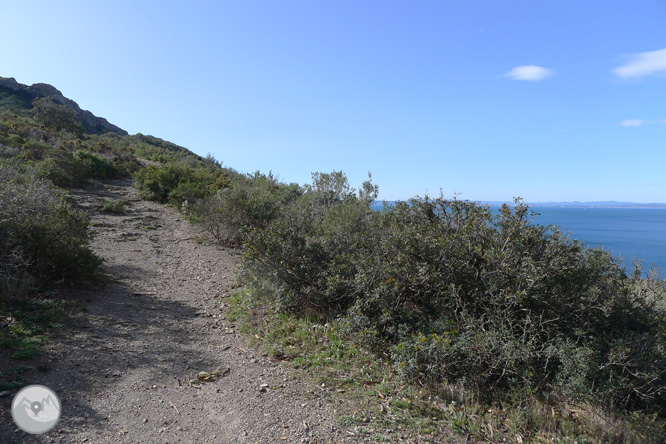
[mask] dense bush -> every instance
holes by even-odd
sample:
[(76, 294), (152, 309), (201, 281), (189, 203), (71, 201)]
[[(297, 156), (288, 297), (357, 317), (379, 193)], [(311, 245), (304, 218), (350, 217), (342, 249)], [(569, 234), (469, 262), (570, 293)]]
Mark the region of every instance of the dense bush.
[(231, 170), (223, 169), (216, 165), (206, 161), (189, 158), (184, 160), (169, 162), (159, 165), (150, 165), (138, 171), (134, 174), (136, 181), (135, 185), (142, 198), (157, 201), (161, 203), (171, 203), (180, 208), (186, 200), (190, 206), (221, 189), (229, 187), (233, 181), (229, 178), (237, 174)]
[(666, 405), (665, 376), (666, 364), (664, 314), (654, 308), (664, 283), (654, 280), (645, 281), (654, 289), (651, 297), (638, 296), (634, 291), (639, 281), (626, 275), (609, 253), (568, 242), (556, 228), (530, 225), (526, 206), (520, 205), (513, 210), (506, 206), (497, 214), (471, 203), (437, 199), (433, 201), (413, 201), (411, 206), (399, 205), (386, 216), (390, 228), (377, 237), (371, 268), (375, 284), (362, 286), (367, 279), (357, 282), (366, 295), (350, 308), (349, 322), (352, 327), (363, 327), (372, 334), (390, 341), (393, 360), (405, 376), (465, 381), (473, 386), (537, 390), (552, 389), (571, 398), (601, 400), (640, 409), (649, 406), (663, 410)]
[[(254, 230), (245, 244), (245, 270), (247, 276), (267, 277), (270, 284), (274, 285), (277, 302), (282, 309), (301, 311), (315, 315), (330, 316), (343, 312), (356, 297), (353, 278), (359, 272), (355, 263), (348, 260), (352, 256), (366, 254), (369, 250), (369, 224), (375, 214), (370, 209), (370, 204), (376, 195), (377, 189), (367, 182), (359, 193), (350, 187), (346, 178), (340, 171), (329, 174), (313, 173), (313, 182), (301, 198), (292, 202), (285, 210), (282, 216), (274, 221), (264, 230)], [(260, 279), (255, 285), (262, 284)]]
[(179, 165), (168, 164), (170, 165), (151, 165), (144, 168), (135, 173), (136, 187), (141, 197), (148, 200), (154, 200), (158, 202), (164, 203), (168, 202), (169, 194), (182, 182), (188, 181), (189, 172), (186, 167)]
[(267, 176), (259, 173), (255, 174), (234, 182), (231, 186), (220, 190), (215, 194), (197, 203), (194, 207), (194, 213), (197, 219), (217, 243), (228, 245), (240, 245), (244, 231), (251, 230), (263, 229), (272, 221), (280, 216), (285, 206), (302, 194), (300, 187), (295, 184), (288, 185), (282, 184), (270, 174)]
[(91, 276), (102, 261), (87, 247), (91, 235), (89, 219), (86, 213), (72, 208), (64, 199), (62, 194), (48, 181), (35, 177), (28, 171), (22, 171), (20, 167), (0, 164), (0, 297), (7, 298), (16, 294), (29, 285), (49, 286), (56, 282), (76, 282)]
[(120, 176), (119, 172), (116, 167), (105, 158), (99, 155), (86, 150), (78, 150), (73, 153), (73, 156), (79, 169), (83, 170), (81, 174), (86, 177), (88, 177), (103, 180), (118, 177)]
[(534, 225), (526, 205), (506, 206), (497, 211), (469, 202), (442, 199), (416, 199), (380, 213), (369, 210), (373, 187), (366, 183), (367, 192), (355, 194), (343, 178), (332, 175), (314, 175), (315, 181), (307, 192), (264, 230), (253, 230), (246, 243), (245, 273), (255, 285), (272, 285), (280, 308), (325, 318), (342, 317), (348, 331), (391, 360), (404, 377), (423, 381), (462, 382), (466, 387), (488, 394), (506, 394), (517, 390), (565, 397), (666, 414), (666, 316), (658, 304), (663, 303), (664, 283), (655, 277), (628, 276), (607, 251), (586, 248), (569, 240), (554, 227)]
[(72, 109), (64, 105), (56, 104), (51, 98), (45, 97), (34, 99), (32, 113), (36, 121), (49, 129), (57, 131), (67, 131), (75, 134), (81, 138), (85, 130), (82, 125), (77, 120), (76, 112)]

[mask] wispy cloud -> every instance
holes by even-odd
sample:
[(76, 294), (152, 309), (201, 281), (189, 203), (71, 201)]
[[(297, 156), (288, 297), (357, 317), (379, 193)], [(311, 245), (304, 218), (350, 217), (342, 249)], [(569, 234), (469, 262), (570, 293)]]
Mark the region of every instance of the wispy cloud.
[(659, 50), (633, 54), (628, 57), (628, 61), (627, 63), (612, 70), (613, 73), (622, 78), (636, 78), (658, 73), (666, 73), (666, 48)]
[(635, 127), (647, 124), (648, 122), (645, 121), (641, 119), (627, 119), (629, 120), (624, 120), (620, 122), (619, 123), (620, 126), (627, 127)]
[(521, 66), (515, 67), (504, 75), (504, 76), (514, 80), (529, 81), (540, 81), (548, 77), (552, 76), (554, 72), (551, 70), (540, 66), (530, 65)]
[(640, 119), (628, 119), (620, 122), (619, 123), (620, 126), (627, 127), (635, 127), (655, 124), (662, 123), (666, 123), (666, 119), (661, 120), (657, 121), (651, 121)]

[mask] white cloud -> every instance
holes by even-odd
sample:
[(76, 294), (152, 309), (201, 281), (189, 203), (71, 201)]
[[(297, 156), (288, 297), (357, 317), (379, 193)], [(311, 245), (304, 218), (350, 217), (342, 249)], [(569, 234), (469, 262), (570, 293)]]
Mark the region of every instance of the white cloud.
[(614, 69), (613, 68), (613, 73), (622, 78), (635, 78), (661, 72), (666, 73), (666, 48), (664, 49), (648, 52), (639, 53), (630, 55), (627, 63)]
[(620, 126), (627, 127), (635, 127), (647, 124), (650, 123), (640, 119), (627, 119), (629, 120), (624, 120), (619, 123)]
[(505, 74), (505, 76), (514, 80), (531, 81), (539, 81), (551, 76), (553, 73), (553, 71), (543, 67), (532, 65), (526, 65), (524, 66), (519, 66), (514, 68)]
[(621, 126), (626, 127), (635, 127), (639, 126), (657, 124), (662, 123), (666, 123), (666, 119), (664, 119), (657, 121), (651, 121), (640, 119), (629, 119), (619, 122), (620, 127)]

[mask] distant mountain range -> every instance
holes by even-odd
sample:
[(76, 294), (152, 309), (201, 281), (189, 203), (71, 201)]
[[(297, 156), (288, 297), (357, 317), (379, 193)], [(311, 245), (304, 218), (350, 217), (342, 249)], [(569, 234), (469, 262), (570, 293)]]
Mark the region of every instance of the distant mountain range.
[[(599, 201), (583, 202), (575, 201), (573, 202), (542, 202), (528, 203), (532, 207), (561, 207), (584, 208), (629, 208), (662, 209), (666, 209), (666, 203), (639, 203), (629, 202), (607, 201)], [(493, 203), (487, 202), (492, 205)]]
[[(538, 202), (528, 203), (530, 207), (549, 207), (572, 208), (608, 208), (661, 209), (666, 209), (666, 203), (639, 203), (629, 202), (607, 201), (594, 201), (586, 202), (574, 201), (572, 202)], [(516, 205), (512, 202), (492, 201), (480, 201), (482, 205), (498, 206), (503, 204)], [(372, 206), (378, 209), (380, 209), (384, 201), (375, 201)], [(397, 201), (386, 201), (389, 205), (393, 205)]]

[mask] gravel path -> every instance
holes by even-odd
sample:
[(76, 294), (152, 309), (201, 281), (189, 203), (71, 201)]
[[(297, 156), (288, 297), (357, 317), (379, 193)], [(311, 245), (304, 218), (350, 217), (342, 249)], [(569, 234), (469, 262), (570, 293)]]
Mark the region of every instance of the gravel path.
[[(77, 327), (60, 330), (39, 359), (49, 368), (29, 382), (47, 385), (60, 396), (63, 414), (55, 428), (46, 435), (32, 436), (18, 430), (12, 421), (9, 409), (13, 395), (0, 397), (0, 442), (19, 443), (266, 443), (281, 442), (300, 443), (341, 442), (344, 434), (334, 426), (335, 411), (316, 387), (256, 350), (250, 349), (232, 325), (223, 319), (215, 304), (230, 293), (240, 265), (236, 252), (196, 243), (197, 229), (189, 224), (173, 209), (139, 199), (129, 181), (117, 181), (73, 193), (77, 204), (90, 210), (97, 234), (92, 244), (93, 249), (105, 259), (102, 269), (109, 276), (105, 287), (71, 293), (67, 298), (77, 301), (82, 314), (75, 314)], [(131, 203), (128, 213), (117, 215), (98, 212), (100, 202), (123, 198)], [(189, 385), (201, 371), (212, 372), (217, 369), (221, 373), (215, 381)]]

